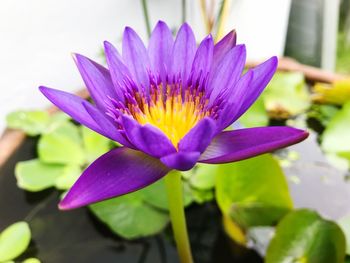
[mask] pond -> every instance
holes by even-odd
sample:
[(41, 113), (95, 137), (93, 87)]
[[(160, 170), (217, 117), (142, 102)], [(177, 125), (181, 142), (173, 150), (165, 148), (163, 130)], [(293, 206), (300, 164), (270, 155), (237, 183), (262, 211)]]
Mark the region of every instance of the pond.
[[(24, 144), (20, 147), (0, 170), (0, 207), (1, 211), (0, 230), (14, 222), (24, 220), (29, 222), (33, 233), (32, 241), (27, 251), (18, 260), (30, 257), (36, 257), (45, 262), (55, 263), (70, 262), (82, 263), (107, 262), (154, 263), (173, 263), (178, 262), (177, 252), (172, 239), (170, 226), (166, 228), (164, 232), (153, 237), (145, 238), (134, 241), (126, 241), (114, 235), (85, 208), (64, 212), (58, 210), (57, 205), (59, 201), (59, 193), (52, 189), (36, 193), (25, 192), (17, 187), (14, 172), (15, 164), (19, 161), (31, 159), (35, 156), (36, 139), (27, 139)], [(193, 251), (196, 262), (208, 263), (221, 262), (231, 262), (254, 263), (263, 262), (261, 257), (252, 249), (246, 249), (235, 244), (222, 231), (220, 211), (214, 203), (209, 203), (203, 206), (193, 205), (187, 211), (187, 218)]]

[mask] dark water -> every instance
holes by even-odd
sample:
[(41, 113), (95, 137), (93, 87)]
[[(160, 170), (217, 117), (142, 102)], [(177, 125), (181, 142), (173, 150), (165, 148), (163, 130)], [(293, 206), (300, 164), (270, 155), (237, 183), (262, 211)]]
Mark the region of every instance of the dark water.
[[(43, 263), (107, 263), (111, 262), (130, 263), (174, 263), (179, 262), (169, 226), (162, 234), (155, 236), (134, 241), (126, 241), (114, 235), (102, 224), (98, 221), (84, 208), (66, 212), (58, 211), (57, 206), (59, 193), (55, 190), (49, 190), (37, 193), (29, 193), (17, 188), (14, 173), (15, 162), (35, 158), (35, 139), (28, 139), (22, 146), (0, 170), (0, 230), (17, 221), (24, 220), (29, 222), (32, 233), (32, 241), (28, 250), (18, 260), (33, 256), (38, 257)], [(210, 203), (202, 206), (191, 206), (186, 212), (192, 247), (196, 263), (259, 263), (264, 261), (254, 250), (249, 250), (238, 246), (230, 241), (222, 231), (221, 216), (216, 204)]]

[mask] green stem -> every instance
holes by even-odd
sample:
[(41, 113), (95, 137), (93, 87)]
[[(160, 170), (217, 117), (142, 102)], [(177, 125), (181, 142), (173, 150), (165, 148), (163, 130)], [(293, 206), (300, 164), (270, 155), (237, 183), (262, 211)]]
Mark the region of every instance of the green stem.
[(187, 231), (185, 214), (184, 210), (182, 189), (181, 172), (173, 170), (165, 178), (165, 182), (167, 191), (169, 207), (171, 221), (175, 240), (177, 248), (181, 263), (193, 263), (189, 240)]
[(141, 0), (143, 12), (146, 26), (148, 37), (150, 37), (151, 33), (151, 29), (149, 17), (148, 9), (146, 1), (148, 0)]

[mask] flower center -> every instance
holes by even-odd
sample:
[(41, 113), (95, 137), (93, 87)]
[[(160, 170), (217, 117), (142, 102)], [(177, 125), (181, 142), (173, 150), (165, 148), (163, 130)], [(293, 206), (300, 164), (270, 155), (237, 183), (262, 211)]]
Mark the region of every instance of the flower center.
[(180, 140), (202, 119), (207, 116), (210, 116), (211, 111), (207, 109), (208, 99), (203, 96), (203, 91), (199, 91), (198, 89), (191, 89), (191, 87), (184, 89), (181, 88), (180, 84), (167, 85), (165, 89), (161, 83), (160, 85), (151, 87), (148, 102), (146, 102), (146, 99), (137, 92), (136, 92), (134, 97), (137, 103), (131, 103), (127, 105), (130, 113), (141, 125), (150, 124), (160, 129), (171, 141), (176, 148)]

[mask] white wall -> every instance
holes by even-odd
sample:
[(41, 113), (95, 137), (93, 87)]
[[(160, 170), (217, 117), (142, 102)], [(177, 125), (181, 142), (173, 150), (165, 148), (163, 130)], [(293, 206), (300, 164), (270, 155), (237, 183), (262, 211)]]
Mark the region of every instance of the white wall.
[[(109, 40), (116, 44), (120, 39), (124, 26), (128, 25), (134, 27), (145, 40), (146, 34), (143, 17), (139, 0), (44, 0), (0, 0), (0, 134), (5, 125), (5, 117), (8, 112), (18, 109), (34, 109), (49, 105), (47, 101), (38, 91), (37, 86), (43, 85), (68, 91), (78, 90), (83, 85), (70, 54), (74, 51), (98, 60), (98, 54), (104, 40)], [(287, 16), (290, 0), (234, 0), (228, 25), (226, 31), (236, 26), (240, 42), (247, 42), (249, 58), (259, 58), (282, 54)], [(175, 28), (180, 24), (181, 14), (181, 0), (148, 0), (150, 12), (153, 24), (159, 19), (165, 20), (171, 27)], [(194, 27), (198, 37), (203, 34), (202, 22), (198, 8), (198, 1), (188, 0), (189, 21)]]

